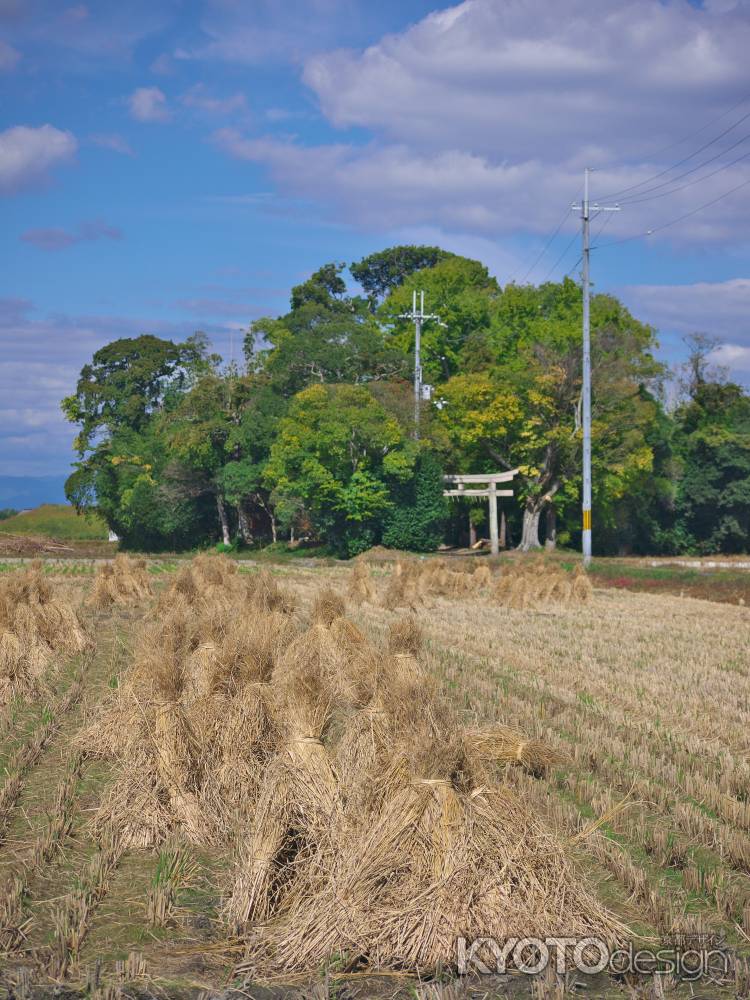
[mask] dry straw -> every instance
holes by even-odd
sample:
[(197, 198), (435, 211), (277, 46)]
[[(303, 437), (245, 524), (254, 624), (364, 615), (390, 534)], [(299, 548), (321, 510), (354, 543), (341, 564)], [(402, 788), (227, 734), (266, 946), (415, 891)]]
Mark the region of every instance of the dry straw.
[(0, 707), (17, 697), (30, 698), (39, 694), (43, 688), (43, 679), (46, 671), (56, 658), (79, 654), (89, 647), (90, 641), (75, 610), (55, 592), (53, 585), (44, 577), (41, 562), (35, 562), (26, 570), (14, 573), (0, 581)]
[[(239, 971), (262, 975), (308, 972), (337, 956), (355, 968), (430, 970), (454, 963), (456, 936), (590, 934), (614, 937), (619, 928), (593, 898), (559, 843), (505, 781), (505, 761), (537, 771), (560, 760), (555, 750), (509, 727), (467, 730), (423, 663), (423, 636), (414, 616), (391, 622), (386, 650), (376, 649), (346, 616), (343, 596), (327, 588), (315, 597), (306, 629), (290, 615), (293, 604), (268, 574), (240, 576), (229, 561), (203, 556), (183, 569), (142, 628), (132, 665), (99, 717), (78, 738), (79, 747), (114, 760), (117, 778), (94, 820), (95, 830), (112, 832), (123, 846), (196, 845), (231, 848), (235, 856), (222, 916), (245, 937), (248, 951)], [(453, 573), (440, 563), (424, 573), (420, 563), (398, 563), (390, 581), (399, 598), (417, 603), (428, 586), (462, 594), (488, 587), (487, 573)]]
[(121, 606), (140, 602), (151, 597), (153, 593), (145, 559), (134, 559), (124, 554), (118, 554), (112, 563), (104, 563), (97, 572), (92, 593), (88, 603), (97, 610), (108, 610), (115, 606)]

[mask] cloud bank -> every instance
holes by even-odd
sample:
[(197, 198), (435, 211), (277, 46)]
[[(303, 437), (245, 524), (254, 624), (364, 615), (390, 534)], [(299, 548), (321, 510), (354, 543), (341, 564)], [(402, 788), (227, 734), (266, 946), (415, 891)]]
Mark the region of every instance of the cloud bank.
[(0, 133), (0, 194), (13, 194), (47, 182), (53, 169), (71, 163), (74, 159), (78, 144), (71, 132), (58, 129), (48, 123), (39, 127), (13, 126)]

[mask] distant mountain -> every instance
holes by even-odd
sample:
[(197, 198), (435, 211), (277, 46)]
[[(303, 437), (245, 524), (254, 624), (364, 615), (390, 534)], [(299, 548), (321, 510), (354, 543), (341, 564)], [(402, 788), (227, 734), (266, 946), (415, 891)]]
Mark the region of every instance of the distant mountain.
[(57, 475), (33, 477), (21, 477), (0, 475), (0, 508), (12, 507), (19, 510), (29, 508), (33, 508), (46, 503), (66, 503), (64, 489), (65, 475)]

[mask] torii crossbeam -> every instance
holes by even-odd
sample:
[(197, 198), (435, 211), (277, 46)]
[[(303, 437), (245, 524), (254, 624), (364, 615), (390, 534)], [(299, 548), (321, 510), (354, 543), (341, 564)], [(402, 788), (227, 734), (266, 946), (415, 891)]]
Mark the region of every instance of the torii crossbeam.
[[(489, 502), (489, 518), (491, 555), (497, 555), (499, 551), (498, 519), (497, 500), (498, 496), (514, 496), (513, 489), (497, 489), (497, 483), (511, 482), (518, 473), (520, 469), (514, 469), (505, 472), (486, 474), (444, 475), (444, 481), (448, 484), (453, 484), (457, 488), (444, 490), (443, 495), (447, 497), (487, 497)], [(473, 487), (487, 484), (486, 488), (472, 488), (466, 489), (467, 484)]]

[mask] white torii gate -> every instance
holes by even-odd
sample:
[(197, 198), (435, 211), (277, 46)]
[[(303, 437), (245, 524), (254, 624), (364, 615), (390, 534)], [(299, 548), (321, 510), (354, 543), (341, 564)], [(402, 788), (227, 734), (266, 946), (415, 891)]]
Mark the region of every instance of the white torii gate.
[[(487, 497), (489, 502), (489, 516), (491, 555), (497, 555), (499, 551), (497, 496), (514, 496), (513, 489), (497, 489), (497, 483), (511, 482), (518, 473), (520, 469), (515, 469), (504, 472), (489, 474), (447, 475), (443, 477), (446, 483), (454, 484), (457, 488), (444, 490), (443, 495), (447, 497)], [(487, 484), (486, 488), (465, 488), (473, 484)]]

